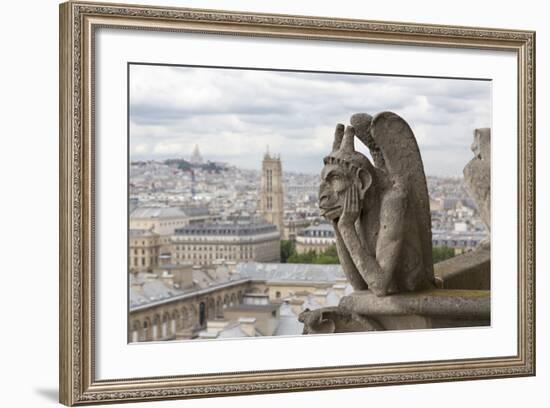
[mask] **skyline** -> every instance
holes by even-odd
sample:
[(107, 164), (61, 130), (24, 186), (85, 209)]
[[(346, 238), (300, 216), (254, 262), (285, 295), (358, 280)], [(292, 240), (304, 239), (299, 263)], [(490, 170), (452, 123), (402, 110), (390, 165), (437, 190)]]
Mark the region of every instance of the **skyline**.
[[(161, 160), (169, 158), (189, 158), (195, 145), (199, 145), (204, 160), (229, 163), (244, 169), (259, 169), (268, 144), (270, 152), (281, 156), (286, 171), (318, 174), (323, 166), (322, 158), (330, 151), (336, 123), (349, 123), (349, 117), (356, 112), (367, 112), (372, 115), (388, 109), (402, 116), (410, 125), (416, 135), (427, 176), (461, 176), (463, 168), (472, 157), (470, 147), (474, 128), (491, 127), (491, 82), (481, 80), (469, 80), (375, 76), (371, 75), (315, 73), (181, 67), (147, 65), (132, 65), (130, 71), (130, 160)], [(355, 148), (370, 157), (368, 149), (357, 140)]]
[[(130, 162), (131, 165), (135, 165), (139, 162), (144, 162), (153, 161), (161, 163), (166, 160), (178, 160), (183, 159), (189, 162), (190, 155), (177, 157), (173, 156), (160, 158), (142, 159), (132, 159)], [(249, 171), (261, 172), (261, 161), (259, 161), (260, 164), (254, 168), (247, 168), (241, 167), (237, 164), (231, 164), (226, 162), (218, 161), (213, 161), (209, 160), (203, 156), (204, 164), (210, 162), (218, 164), (228, 165), (236, 168), (240, 170)], [(282, 174), (297, 175), (301, 174), (309, 176), (315, 175), (320, 177), (320, 172), (308, 172), (301, 170), (286, 170), (284, 164), (284, 158), (280, 157), (282, 164)], [(462, 179), (464, 178), (463, 174), (451, 175), (440, 175), (426, 174), (426, 177), (432, 177), (446, 179), (444, 178), (453, 179)], [(274, 152), (270, 152), (277, 156), (281, 156)], [(129, 177), (131, 180), (131, 175)]]

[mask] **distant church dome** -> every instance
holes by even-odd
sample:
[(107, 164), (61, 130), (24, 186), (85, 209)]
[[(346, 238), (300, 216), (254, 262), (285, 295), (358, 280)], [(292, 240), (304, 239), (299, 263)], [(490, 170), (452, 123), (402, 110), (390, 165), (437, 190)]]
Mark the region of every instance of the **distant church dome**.
[(203, 159), (200, 153), (199, 146), (196, 144), (194, 147), (190, 160), (191, 163), (194, 164), (203, 164)]

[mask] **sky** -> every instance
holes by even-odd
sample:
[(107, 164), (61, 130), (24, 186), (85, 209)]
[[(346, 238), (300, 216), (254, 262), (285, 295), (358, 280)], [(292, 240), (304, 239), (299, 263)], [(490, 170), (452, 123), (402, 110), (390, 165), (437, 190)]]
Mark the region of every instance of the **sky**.
[[(319, 173), (323, 165), (322, 159), (330, 152), (336, 123), (348, 124), (351, 114), (362, 112), (372, 115), (384, 111), (392, 111), (403, 117), (410, 125), (418, 142), (426, 174), (436, 176), (460, 176), (465, 165), (473, 157), (470, 149), (474, 128), (491, 127), (491, 81), (345, 74), (232, 69), (176, 66), (142, 65), (130, 65), (130, 160), (177, 158), (189, 159), (196, 143), (205, 160), (226, 162), (247, 169), (260, 169), (263, 156), (267, 148), (274, 154), (280, 154), (284, 171)], [(368, 154), (367, 149), (356, 139), (356, 149)]]

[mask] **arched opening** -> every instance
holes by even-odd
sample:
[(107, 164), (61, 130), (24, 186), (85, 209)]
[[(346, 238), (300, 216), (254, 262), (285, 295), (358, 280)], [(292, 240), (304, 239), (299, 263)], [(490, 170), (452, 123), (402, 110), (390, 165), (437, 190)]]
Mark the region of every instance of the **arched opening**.
[(150, 341), (151, 339), (151, 322), (149, 318), (145, 318), (144, 322), (143, 320), (143, 324), (142, 335), (140, 341)]
[(221, 297), (218, 297), (216, 301), (216, 318), (221, 319), (223, 318), (223, 310), (222, 301)]
[(138, 320), (134, 320), (131, 327), (130, 337), (129, 341), (132, 342), (138, 342), (140, 341), (139, 334), (140, 336), (141, 325), (139, 321)]
[(206, 304), (203, 302), (202, 301), (199, 305), (199, 324), (201, 328), (205, 326), (206, 322)]

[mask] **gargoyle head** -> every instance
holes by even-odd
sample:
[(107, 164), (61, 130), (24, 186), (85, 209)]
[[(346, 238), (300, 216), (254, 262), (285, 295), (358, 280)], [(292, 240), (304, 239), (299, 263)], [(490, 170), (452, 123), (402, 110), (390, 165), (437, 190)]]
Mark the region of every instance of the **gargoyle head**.
[(373, 168), (368, 158), (355, 150), (354, 144), (355, 130), (351, 125), (344, 129), (344, 125), (338, 124), (336, 128), (335, 133), (332, 152), (324, 158), (324, 166), (321, 173), (321, 181), (319, 195), (319, 206), (321, 211), (321, 215), (331, 221), (337, 221), (341, 215), (344, 204), (345, 193), (351, 186), (356, 185), (360, 193), (360, 198), (363, 202), (366, 193), (372, 183)]

